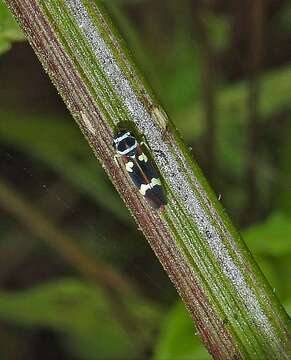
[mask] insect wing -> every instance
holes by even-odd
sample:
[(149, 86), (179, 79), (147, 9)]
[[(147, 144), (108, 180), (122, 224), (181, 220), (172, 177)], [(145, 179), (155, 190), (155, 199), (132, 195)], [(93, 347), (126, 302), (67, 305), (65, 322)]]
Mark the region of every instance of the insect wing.
[(147, 190), (145, 196), (146, 200), (149, 202), (154, 209), (163, 209), (165, 204), (166, 204), (166, 199), (165, 194), (161, 185), (156, 185), (152, 188)]
[(147, 156), (142, 150), (140, 146), (138, 146), (136, 154), (136, 162), (138, 167), (139, 167), (141, 175), (142, 175), (144, 185), (145, 184), (149, 184), (154, 179), (159, 179), (159, 176), (153, 165), (150, 160)]
[(158, 209), (166, 204), (166, 200), (164, 192), (162, 187), (160, 181), (158, 174), (155, 169), (146, 155), (142, 150), (140, 146), (138, 146), (136, 152), (135, 158), (128, 157), (125, 164), (128, 172), (132, 180), (141, 193), (149, 202), (153, 208)]

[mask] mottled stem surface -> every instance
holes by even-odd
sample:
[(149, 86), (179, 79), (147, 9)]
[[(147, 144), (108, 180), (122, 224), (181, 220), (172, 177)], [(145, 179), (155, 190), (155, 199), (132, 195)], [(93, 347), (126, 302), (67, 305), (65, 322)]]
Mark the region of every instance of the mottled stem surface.
[[(288, 318), (251, 256), (240, 236), (231, 223), (197, 166), (192, 160), (177, 133), (138, 74), (124, 49), (120, 39), (103, 13), (98, 2), (86, 0), (5, 0), (21, 25), (36, 53), (109, 177), (125, 202), (176, 287), (192, 316), (203, 342), (215, 359), (288, 359)], [(160, 173), (167, 193), (168, 203), (163, 211), (153, 211), (135, 189), (123, 168), (115, 164), (112, 143), (114, 131), (120, 122), (126, 123), (138, 137), (146, 141), (151, 155)]]

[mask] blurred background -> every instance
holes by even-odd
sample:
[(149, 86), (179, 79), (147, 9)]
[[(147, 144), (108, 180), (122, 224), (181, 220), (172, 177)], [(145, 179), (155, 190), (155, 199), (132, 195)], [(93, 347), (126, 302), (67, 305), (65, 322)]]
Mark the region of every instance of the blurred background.
[[(0, 288), (0, 359), (103, 359), (203, 360), (210, 359), (195, 333), (194, 327), (168, 278), (115, 192), (28, 44), (10, 16), (4, 5), (0, 0)], [(291, 311), (291, 121), (291, 2), (287, 0), (206, 1), (182, 0), (106, 0), (104, 4), (142, 72), (181, 133), (231, 217), (240, 230), (276, 294), (287, 310)]]

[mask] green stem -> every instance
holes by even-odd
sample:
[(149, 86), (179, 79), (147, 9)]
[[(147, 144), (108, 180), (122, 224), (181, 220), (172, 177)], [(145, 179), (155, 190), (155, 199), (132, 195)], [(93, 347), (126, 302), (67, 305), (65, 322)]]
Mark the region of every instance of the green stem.
[[(204, 344), (215, 359), (288, 359), (288, 317), (252, 258), (240, 236), (231, 223), (198, 167), (192, 160), (175, 129), (159, 107), (132, 64), (109, 20), (105, 17), (99, 4), (88, 0), (6, 0), (22, 27), (35, 51), (111, 180), (125, 202), (167, 272), (192, 315)], [(115, 163), (112, 141), (115, 128), (121, 122), (126, 122), (138, 135), (146, 140), (153, 159), (162, 176), (168, 200), (164, 211), (158, 212), (151, 209), (135, 189), (123, 168)]]

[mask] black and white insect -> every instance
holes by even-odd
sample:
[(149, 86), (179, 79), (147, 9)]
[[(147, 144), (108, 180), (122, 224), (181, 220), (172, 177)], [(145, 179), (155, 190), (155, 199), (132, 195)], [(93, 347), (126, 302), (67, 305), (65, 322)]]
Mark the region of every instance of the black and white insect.
[(166, 203), (166, 199), (164, 191), (162, 187), (160, 179), (155, 169), (142, 149), (142, 143), (138, 143), (137, 139), (127, 130), (123, 130), (118, 132), (114, 138), (114, 146), (117, 154), (116, 157), (121, 157), (127, 171), (136, 187), (154, 209), (163, 209)]

